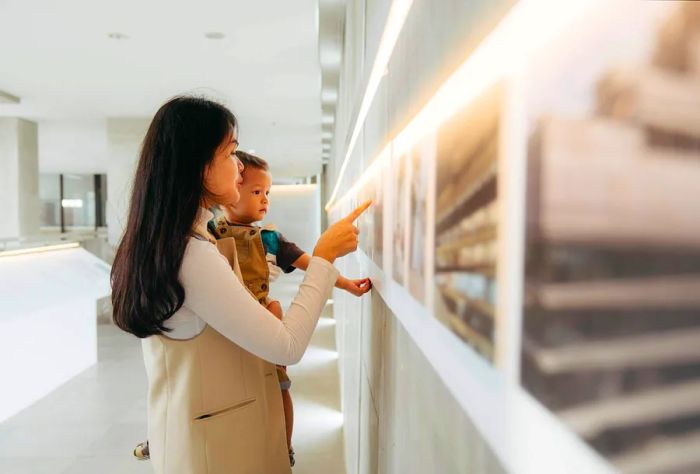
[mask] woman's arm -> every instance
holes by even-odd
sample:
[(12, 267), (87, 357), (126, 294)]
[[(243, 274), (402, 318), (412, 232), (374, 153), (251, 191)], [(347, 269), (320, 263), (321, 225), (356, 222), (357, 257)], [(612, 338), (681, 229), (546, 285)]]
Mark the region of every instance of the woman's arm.
[(244, 349), (272, 363), (286, 365), (297, 363), (305, 352), (323, 307), (338, 276), (338, 271), (331, 265), (335, 259), (356, 250), (358, 229), (352, 224), (372, 202), (367, 201), (344, 218), (332, 225), (322, 234), (317, 243), (303, 282), (287, 313), (281, 321), (256, 301), (234, 274), (227, 260), (212, 243), (192, 239), (188, 242), (180, 270), (180, 279), (185, 291), (185, 306), (227, 338)]
[(327, 261), (319, 257), (311, 258), (304, 280), (295, 299), (281, 321), (255, 300), (233, 273), (227, 261), (211, 243), (192, 239), (187, 247), (181, 268), (180, 279), (185, 289), (185, 306), (227, 338), (244, 349), (272, 363), (286, 365), (297, 363), (302, 357), (309, 342), (323, 307), (338, 276), (338, 271)]

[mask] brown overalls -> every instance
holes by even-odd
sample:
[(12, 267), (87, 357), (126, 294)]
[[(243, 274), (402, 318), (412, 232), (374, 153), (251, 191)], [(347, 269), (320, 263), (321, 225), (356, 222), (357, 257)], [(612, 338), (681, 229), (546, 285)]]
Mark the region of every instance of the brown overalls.
[[(261, 227), (253, 226), (229, 224), (223, 215), (214, 220), (214, 225), (209, 227), (219, 243), (223, 239), (233, 238), (235, 242), (237, 255), (243, 283), (258, 301), (266, 307), (269, 302), (268, 298), (269, 292), (269, 270), (266, 258), (266, 253), (261, 236)], [(291, 381), (284, 367), (278, 365), (277, 372), (281, 389), (287, 389), (291, 388)]]

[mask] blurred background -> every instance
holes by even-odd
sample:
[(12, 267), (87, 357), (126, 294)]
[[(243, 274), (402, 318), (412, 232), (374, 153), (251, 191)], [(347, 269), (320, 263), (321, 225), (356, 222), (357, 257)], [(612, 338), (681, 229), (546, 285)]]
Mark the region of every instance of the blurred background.
[[(302, 363), (289, 369), (294, 381), (296, 473), (599, 472), (689, 473), (700, 472), (700, 5), (691, 1), (515, 0), (350, 0), (149, 2), (0, 0), (0, 415), (0, 473), (150, 473), (149, 463), (136, 461), (130, 451), (146, 437), (146, 381), (139, 342), (111, 324), (109, 270), (128, 209), (130, 188), (141, 140), (155, 110), (170, 97), (186, 92), (225, 103), (240, 119), (240, 148), (268, 160), (274, 178), (269, 221), (309, 252), (321, 230), (367, 198), (375, 204), (359, 221), (361, 250), (336, 262), (344, 276), (373, 278), (374, 290), (360, 300), (336, 289)], [(273, 295), (288, 305), (304, 275), (296, 271), (273, 284)]]

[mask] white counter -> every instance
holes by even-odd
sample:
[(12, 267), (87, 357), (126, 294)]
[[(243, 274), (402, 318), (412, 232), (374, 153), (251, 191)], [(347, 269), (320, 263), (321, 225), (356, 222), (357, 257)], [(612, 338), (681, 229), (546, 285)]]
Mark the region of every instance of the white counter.
[(0, 422), (14, 415), (97, 361), (96, 332), (96, 300), (109, 294), (109, 266), (82, 248), (72, 248), (45, 252), (0, 257), (0, 387)]

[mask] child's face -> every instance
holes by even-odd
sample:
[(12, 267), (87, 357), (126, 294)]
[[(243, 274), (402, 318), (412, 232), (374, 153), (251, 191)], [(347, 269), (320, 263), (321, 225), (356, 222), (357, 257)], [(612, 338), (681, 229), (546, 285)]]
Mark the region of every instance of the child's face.
[(272, 181), (271, 176), (269, 172), (261, 169), (250, 167), (246, 167), (242, 174), (244, 180), (240, 186), (240, 198), (237, 204), (227, 207), (235, 221), (246, 224), (260, 221), (264, 219), (269, 207), (269, 194)]

